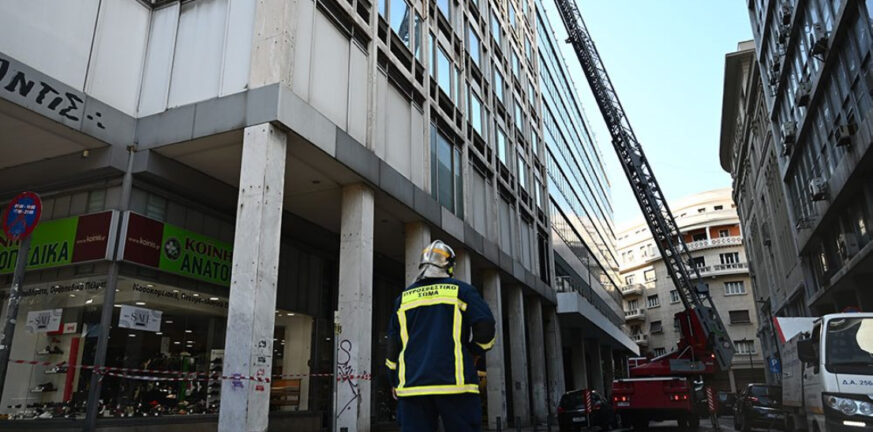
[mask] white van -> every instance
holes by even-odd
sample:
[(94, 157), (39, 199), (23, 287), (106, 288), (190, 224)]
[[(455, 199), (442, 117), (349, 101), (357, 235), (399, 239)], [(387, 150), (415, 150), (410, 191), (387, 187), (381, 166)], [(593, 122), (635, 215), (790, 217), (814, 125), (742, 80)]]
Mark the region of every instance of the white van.
[(775, 318), (776, 326), (783, 343), (780, 348), (783, 367), (782, 383), (783, 393), (783, 404), (787, 412), (787, 430), (792, 431), (805, 429), (813, 432), (854, 431), (873, 431), (873, 313), (840, 313), (814, 318)]

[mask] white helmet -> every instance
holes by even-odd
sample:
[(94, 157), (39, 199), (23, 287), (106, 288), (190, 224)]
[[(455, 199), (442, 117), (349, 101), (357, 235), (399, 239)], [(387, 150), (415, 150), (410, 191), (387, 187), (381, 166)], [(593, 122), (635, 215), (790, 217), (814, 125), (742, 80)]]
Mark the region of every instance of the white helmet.
[(453, 275), (455, 262), (455, 254), (452, 248), (440, 240), (435, 240), (423, 250), (419, 267), (421, 271), (416, 279), (419, 280), (425, 278), (439, 278), (450, 277)]

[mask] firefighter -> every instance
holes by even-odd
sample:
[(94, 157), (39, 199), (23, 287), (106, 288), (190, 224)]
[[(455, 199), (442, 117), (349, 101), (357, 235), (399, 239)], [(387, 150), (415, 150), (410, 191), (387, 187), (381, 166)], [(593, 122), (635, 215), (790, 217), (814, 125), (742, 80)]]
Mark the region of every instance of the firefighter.
[(392, 382), (394, 394), (398, 401), (397, 416), (402, 432), (434, 432), (441, 417), (445, 430), (455, 432), (472, 432), (481, 430), (482, 409), (479, 394), (479, 379), (473, 355), (482, 355), (495, 344), (495, 321), (489, 308), (475, 288), (466, 283), (453, 278), (455, 255), (452, 248), (437, 239), (424, 249), (419, 266), (420, 272), (415, 282), (405, 289), (395, 301), (388, 331), (388, 345), (386, 363)]

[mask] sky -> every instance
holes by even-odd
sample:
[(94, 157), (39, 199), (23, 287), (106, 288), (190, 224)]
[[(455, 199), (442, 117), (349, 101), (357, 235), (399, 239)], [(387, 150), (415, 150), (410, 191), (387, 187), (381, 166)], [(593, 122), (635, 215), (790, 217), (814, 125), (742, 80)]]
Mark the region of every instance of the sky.
[[(744, 0), (576, 0), (580, 10), (638, 139), (641, 143), (659, 183), (669, 203), (699, 192), (731, 186), (731, 177), (720, 167), (719, 146), (725, 55), (736, 50), (738, 42), (753, 38)], [(612, 188), (614, 220), (618, 229), (642, 217), (610, 142), (610, 137), (570, 44), (563, 44), (566, 61), (571, 71), (584, 108), (599, 145)], [(557, 36), (563, 41), (567, 37), (552, 1), (544, 0), (552, 26), (561, 33)]]

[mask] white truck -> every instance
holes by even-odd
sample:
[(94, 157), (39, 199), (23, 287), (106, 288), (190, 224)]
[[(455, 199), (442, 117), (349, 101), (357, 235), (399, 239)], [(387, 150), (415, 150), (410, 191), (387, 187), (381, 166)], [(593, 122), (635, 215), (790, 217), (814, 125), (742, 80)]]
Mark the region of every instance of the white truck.
[(806, 430), (813, 432), (856, 431), (873, 431), (873, 313), (840, 313), (813, 318), (775, 318), (776, 329), (781, 342), (783, 404), (786, 411), (786, 431)]

